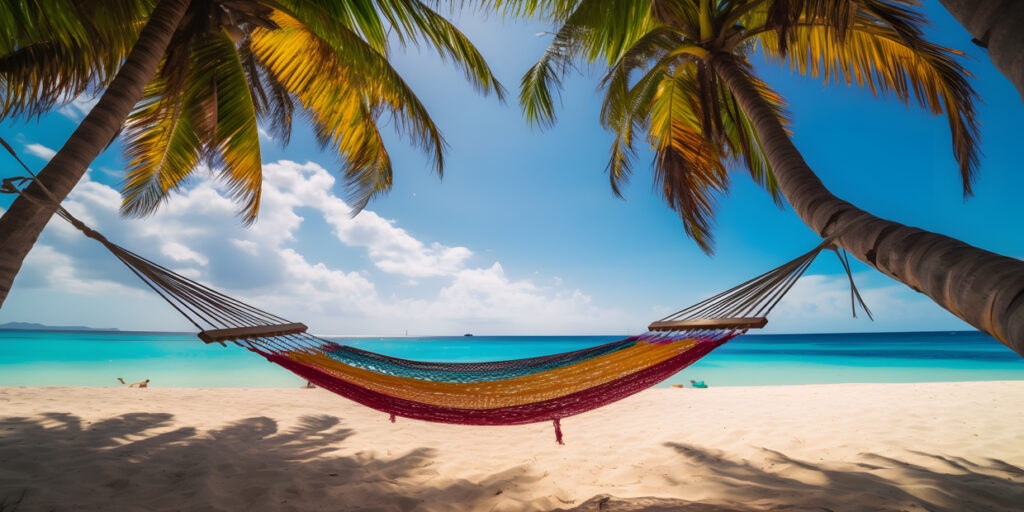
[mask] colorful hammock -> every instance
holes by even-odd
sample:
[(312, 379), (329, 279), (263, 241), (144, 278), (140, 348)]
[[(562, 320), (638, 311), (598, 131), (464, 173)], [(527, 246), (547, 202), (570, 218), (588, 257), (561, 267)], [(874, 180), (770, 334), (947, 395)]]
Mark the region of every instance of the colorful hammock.
[[(98, 241), (199, 330), (198, 337), (206, 343), (231, 343), (249, 350), (323, 388), (361, 404), (389, 414), (393, 422), (397, 416), (428, 421), (469, 425), (514, 425), (552, 420), (558, 443), (563, 443), (559, 419), (579, 414), (622, 399), (665, 380), (733, 338), (767, 323), (766, 317), (823, 249), (834, 250), (850, 276), (848, 262), (828, 239), (801, 256), (736, 287), (650, 324), (647, 333), (587, 349), (526, 359), (476, 363), (439, 363), (405, 360), (334, 343), (307, 333), (305, 325), (288, 321), (199, 284), (113, 243), (59, 206), (56, 213), (91, 238)], [(869, 315), (850, 277), (852, 308), (855, 298)], [(4, 180), (4, 191), (22, 193), (12, 184), (21, 178)]]

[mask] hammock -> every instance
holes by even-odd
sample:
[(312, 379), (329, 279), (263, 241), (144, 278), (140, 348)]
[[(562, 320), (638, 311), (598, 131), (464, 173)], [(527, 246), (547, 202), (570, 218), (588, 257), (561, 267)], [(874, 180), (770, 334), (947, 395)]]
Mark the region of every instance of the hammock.
[[(474, 363), (442, 363), (405, 360), (338, 344), (309, 334), (304, 324), (291, 322), (204, 286), (113, 243), (58, 205), (57, 214), (89, 237), (99, 242), (199, 330), (198, 337), (206, 343), (232, 344), (247, 349), (325, 389), (356, 402), (396, 417), (466, 425), (514, 425), (552, 420), (558, 443), (562, 443), (560, 419), (601, 407), (658, 384), (737, 336), (766, 324), (768, 314), (823, 250), (834, 250), (851, 280), (851, 308), (855, 300), (870, 315), (854, 285), (848, 262), (828, 239), (803, 255), (742, 284), (650, 324), (645, 334), (577, 351), (518, 360)], [(33, 178), (9, 178), (0, 191), (26, 194), (13, 185)]]

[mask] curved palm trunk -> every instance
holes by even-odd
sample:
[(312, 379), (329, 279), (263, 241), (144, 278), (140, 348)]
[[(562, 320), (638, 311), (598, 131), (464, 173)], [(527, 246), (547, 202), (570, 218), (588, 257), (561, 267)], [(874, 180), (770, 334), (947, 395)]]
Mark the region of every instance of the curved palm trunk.
[(833, 195), (807, 165), (775, 116), (730, 55), (722, 54), (710, 57), (714, 68), (736, 97), (742, 109), (754, 124), (784, 196), (800, 218), (822, 236), (834, 233), (837, 227), (842, 227), (835, 243), (860, 260), (929, 297), (944, 308), (979, 329), (990, 334), (1020, 354), (1024, 356), (1024, 261), (985, 251), (949, 237), (906, 226), (874, 216)]
[[(60, 200), (64, 199), (81, 178), (90, 164), (114, 138), (134, 106), (141, 98), (145, 87), (152, 79), (171, 39), (189, 4), (189, 0), (160, 0), (123, 65), (100, 99), (63, 146), (38, 175), (39, 180)], [(19, 195), (0, 219), (0, 305), (1, 307), (24, 260), (58, 206), (50, 202), (43, 203), (30, 201)], [(46, 197), (40, 186), (34, 182), (25, 189), (32, 198)]]
[(987, 48), (989, 56), (996, 68), (1006, 76), (1016, 87), (1024, 100), (1024, 22), (1024, 2), (1017, 0), (940, 0), (943, 5), (956, 19), (979, 43)]

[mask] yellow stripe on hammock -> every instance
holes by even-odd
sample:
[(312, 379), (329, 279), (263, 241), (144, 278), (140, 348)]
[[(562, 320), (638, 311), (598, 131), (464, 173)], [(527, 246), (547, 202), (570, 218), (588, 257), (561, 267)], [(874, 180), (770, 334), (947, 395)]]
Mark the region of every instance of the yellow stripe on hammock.
[(383, 374), (346, 364), (324, 355), (292, 352), (288, 355), (292, 360), (314, 366), (355, 385), (392, 396), (438, 406), (471, 409), (487, 409), (527, 404), (560, 397), (614, 380), (662, 362), (694, 347), (698, 341), (687, 339), (664, 344), (637, 343), (631, 347), (571, 365), (533, 374), (503, 380), (483, 382), (437, 382)]

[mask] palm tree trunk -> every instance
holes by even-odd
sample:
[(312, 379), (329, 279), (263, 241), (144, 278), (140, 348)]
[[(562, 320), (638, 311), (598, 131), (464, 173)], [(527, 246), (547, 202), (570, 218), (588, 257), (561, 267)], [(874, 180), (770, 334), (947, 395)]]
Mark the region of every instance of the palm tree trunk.
[(833, 195), (810, 169), (776, 117), (731, 55), (717, 54), (711, 57), (712, 66), (736, 97), (746, 115), (752, 120), (784, 196), (800, 218), (822, 237), (833, 233), (842, 226), (835, 243), (857, 258), (891, 277), (924, 294), (963, 320), (992, 336), (1024, 357), (1024, 261), (979, 249), (952, 238), (882, 219), (864, 211)]
[[(170, 41), (189, 4), (189, 0), (161, 0), (157, 5), (124, 63), (96, 105), (83, 120), (63, 146), (38, 175), (38, 180), (60, 200), (64, 199), (81, 178), (92, 161), (104, 150), (117, 134), (133, 107), (141, 98), (145, 87), (153, 78)], [(51, 202), (36, 202), (18, 196), (0, 219), (0, 307), (2, 305), (24, 260), (58, 206)], [(26, 188), (26, 193), (35, 198), (46, 198), (45, 192), (34, 182)]]
[(1024, 2), (1017, 0), (940, 0), (943, 5), (974, 38), (977, 43), (987, 48), (989, 56), (996, 68), (1006, 76), (1016, 87), (1024, 100), (1024, 28)]

